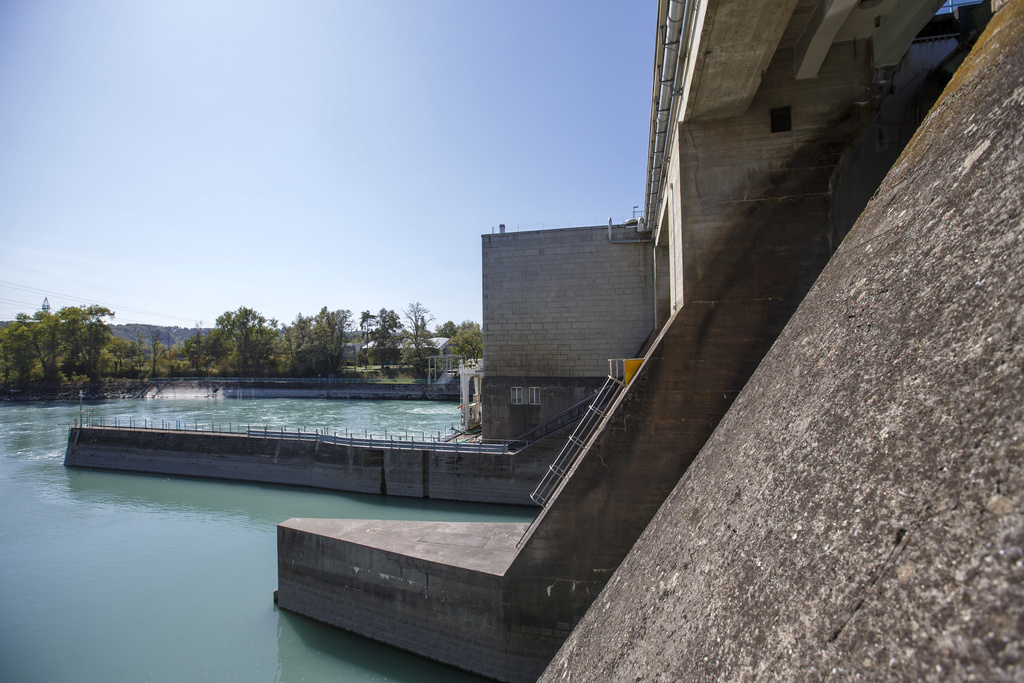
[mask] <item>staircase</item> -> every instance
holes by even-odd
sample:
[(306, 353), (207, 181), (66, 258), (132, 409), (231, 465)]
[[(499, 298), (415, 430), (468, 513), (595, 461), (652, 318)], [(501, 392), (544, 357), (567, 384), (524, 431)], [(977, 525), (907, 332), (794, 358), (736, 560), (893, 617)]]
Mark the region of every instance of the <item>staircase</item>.
[(544, 507), (555, 489), (578, 460), (596, 427), (605, 416), (605, 411), (620, 388), (624, 387), (628, 381), (613, 371), (607, 378), (603, 386), (590, 401), (585, 413), (559, 454), (551, 464), (535, 490), (531, 495), (532, 501)]

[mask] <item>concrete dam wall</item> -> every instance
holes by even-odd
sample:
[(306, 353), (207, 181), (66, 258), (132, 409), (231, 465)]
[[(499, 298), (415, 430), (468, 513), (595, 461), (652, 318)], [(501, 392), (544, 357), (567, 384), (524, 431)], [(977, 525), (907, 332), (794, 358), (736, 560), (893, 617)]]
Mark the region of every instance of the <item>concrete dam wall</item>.
[(477, 452), (473, 447), (393, 441), (380, 441), (379, 445), (346, 445), (317, 440), (229, 433), (210, 433), (155, 429), (135, 429), (104, 427), (87, 427), (70, 429), (65, 466), (315, 487), (339, 491), (534, 506), (530, 496), (552, 456), (550, 449), (556, 445), (541, 445), (516, 453)]
[(1024, 253), (1024, 1), (1016, 0), (1001, 9), (796, 313), (703, 449), (544, 673), (542, 681), (846, 680), (1022, 680), (1024, 674)]

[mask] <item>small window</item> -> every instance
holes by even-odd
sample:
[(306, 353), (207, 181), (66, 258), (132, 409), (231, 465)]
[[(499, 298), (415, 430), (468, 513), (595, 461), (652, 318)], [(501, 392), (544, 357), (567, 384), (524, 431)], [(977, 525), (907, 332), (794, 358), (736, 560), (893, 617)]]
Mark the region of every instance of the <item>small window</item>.
[(532, 405), (540, 405), (540, 387), (529, 387), (529, 403)]
[(511, 403), (514, 405), (521, 405), (523, 402), (523, 391), (522, 387), (511, 387)]
[(770, 110), (770, 124), (772, 133), (792, 131), (792, 120), (791, 107), (786, 107), (774, 108)]

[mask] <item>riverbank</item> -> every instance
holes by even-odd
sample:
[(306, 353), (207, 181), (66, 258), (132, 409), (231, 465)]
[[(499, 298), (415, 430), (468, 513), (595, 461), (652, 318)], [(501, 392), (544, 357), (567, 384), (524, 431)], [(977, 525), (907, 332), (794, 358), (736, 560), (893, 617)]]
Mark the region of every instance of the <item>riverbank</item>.
[(298, 380), (261, 380), (229, 381), (213, 379), (179, 380), (156, 380), (151, 381), (129, 380), (108, 380), (22, 388), (0, 386), (0, 402), (77, 401), (80, 396), (86, 401), (145, 398), (178, 399), (209, 398), (292, 398), (459, 401), (459, 384), (454, 382), (442, 384), (387, 382), (315, 383)]
[(104, 380), (95, 382), (64, 383), (59, 385), (44, 385), (21, 388), (6, 386), (0, 387), (0, 402), (66, 401), (77, 401), (81, 395), (83, 399), (89, 401), (115, 399), (139, 398), (148, 385), (149, 381), (131, 380)]
[(187, 398), (308, 398), (331, 399), (406, 400), (428, 400), (459, 401), (460, 385), (454, 382), (443, 383), (354, 381), (336, 382), (316, 382), (297, 380), (292, 381), (275, 379), (235, 381), (215, 380), (162, 380), (156, 379), (144, 391), (142, 398), (164, 399)]

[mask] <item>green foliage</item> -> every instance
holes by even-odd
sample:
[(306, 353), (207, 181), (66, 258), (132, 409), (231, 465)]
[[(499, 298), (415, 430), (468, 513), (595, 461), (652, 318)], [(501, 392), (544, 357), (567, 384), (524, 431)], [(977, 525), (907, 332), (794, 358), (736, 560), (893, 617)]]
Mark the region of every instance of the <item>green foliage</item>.
[(345, 345), (351, 331), (352, 317), (351, 311), (347, 310), (330, 311), (326, 306), (315, 316), (298, 315), (292, 325), (284, 332), (283, 345), (289, 357), (292, 373), (301, 376), (328, 375), (342, 369)]
[(4, 383), (27, 384), (36, 378), (45, 384), (58, 383), (63, 376), (85, 375), (92, 379), (98, 379), (103, 373), (104, 351), (110, 339), (109, 329), (104, 319), (113, 316), (113, 312), (101, 306), (64, 307), (55, 313), (45, 310), (38, 311), (31, 316), (23, 313), (0, 331), (0, 362)]
[(4, 384), (13, 384), (19, 386), (24, 386), (30, 383), (34, 364), (31, 336), (26, 325), (21, 321), (16, 321), (0, 329), (0, 364), (2, 364), (2, 374)]
[(477, 359), (482, 357), (483, 353), (483, 348), (482, 331), (480, 325), (475, 322), (466, 320), (462, 323), (459, 330), (449, 341), (449, 347), (453, 355), (461, 356), (468, 359)]
[(376, 316), (375, 324), (369, 334), (372, 345), (368, 353), (369, 361), (374, 364), (378, 365), (395, 364), (401, 357), (402, 334), (404, 329), (399, 315), (393, 310), (382, 308)]
[(104, 352), (107, 360), (107, 367), (111, 368), (112, 375), (119, 378), (138, 377), (138, 373), (134, 370), (135, 345), (128, 340), (118, 337), (111, 337)]
[(454, 337), (459, 332), (459, 328), (453, 321), (449, 320), (439, 326), (435, 332), (434, 336), (448, 338)]
[(413, 302), (403, 311), (407, 321), (407, 337), (405, 346), (403, 350), (403, 362), (412, 367), (416, 376), (426, 376), (430, 356), (437, 355), (438, 351), (432, 340), (432, 335), (428, 325), (434, 320), (428, 309), (419, 302)]
[(217, 318), (216, 325), (232, 346), (232, 355), (237, 373), (242, 376), (263, 376), (271, 367), (276, 343), (278, 339), (277, 321), (273, 319), (269, 320), (255, 310), (242, 306), (236, 312), (228, 311)]
[[(456, 354), (477, 357), (483, 351), (479, 325), (468, 321), (458, 325), (449, 320), (431, 334), (432, 314), (422, 303), (414, 302), (400, 313), (384, 308), (375, 314), (364, 310), (356, 319), (349, 310), (323, 308), (315, 316), (298, 315), (292, 325), (278, 329), (278, 322), (244, 306), (219, 316), (213, 329), (203, 329), (201, 323), (194, 329), (135, 324), (114, 326), (108, 322), (115, 314), (103, 306), (82, 306), (18, 315), (16, 320), (0, 324), (0, 382), (7, 386), (27, 386), (33, 383), (55, 384), (72, 378), (96, 380), (104, 377), (142, 379), (148, 376), (177, 375), (265, 376), (275, 374), (306, 377), (338, 373), (356, 358), (344, 357), (347, 344), (354, 341), (372, 342), (368, 357), (361, 355), (358, 361), (393, 366), (372, 372), (386, 376), (425, 376), (430, 356), (438, 354), (431, 337), (451, 336)], [(403, 361), (406, 368), (393, 367)]]

